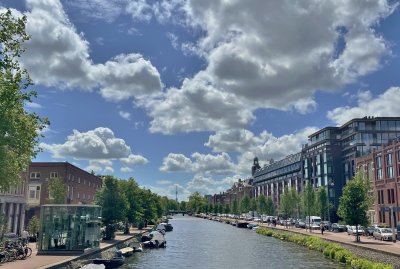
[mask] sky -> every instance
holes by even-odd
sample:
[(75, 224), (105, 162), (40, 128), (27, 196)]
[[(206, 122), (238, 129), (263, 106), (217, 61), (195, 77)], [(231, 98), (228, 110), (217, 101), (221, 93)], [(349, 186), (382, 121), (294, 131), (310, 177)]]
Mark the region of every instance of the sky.
[(27, 69), (35, 84), (30, 89), (38, 92), (38, 97), (26, 105), (27, 110), (49, 118), (51, 123), (43, 133), (39, 146), (44, 150), (32, 161), (43, 162), (69, 162), (83, 169), (103, 175), (110, 174), (122, 179), (134, 178), (141, 186), (174, 199), (177, 188), (179, 201), (186, 200), (191, 193), (214, 194), (227, 190), (236, 180), (250, 178), (253, 159), (257, 155), (261, 165), (298, 152), (313, 132), (327, 126), (338, 126), (354, 118), (368, 116), (400, 116), (400, 1), (382, 0), (306, 0), (302, 1), (284, 0), (66, 0), (0, 0), (0, 9), (11, 8), (15, 16), (27, 15), (26, 31), (32, 38), (23, 45), (27, 49), (20, 59), (21, 65)]

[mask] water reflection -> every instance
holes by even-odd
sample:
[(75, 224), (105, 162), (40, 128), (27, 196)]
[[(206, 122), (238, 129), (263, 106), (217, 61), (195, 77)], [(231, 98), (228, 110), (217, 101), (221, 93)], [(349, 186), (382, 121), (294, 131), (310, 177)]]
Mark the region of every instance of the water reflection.
[(167, 248), (146, 250), (141, 253), (135, 253), (133, 257), (128, 258), (122, 268), (205, 268), (209, 269), (216, 268), (292, 268), (342, 268), (339, 264), (335, 263), (328, 259), (324, 258), (322, 254), (297, 245), (289, 242), (283, 242), (274, 238), (260, 235), (249, 229), (240, 229), (230, 225), (208, 220), (191, 217), (175, 216), (171, 221), (175, 231), (167, 233), (166, 237), (167, 241)]

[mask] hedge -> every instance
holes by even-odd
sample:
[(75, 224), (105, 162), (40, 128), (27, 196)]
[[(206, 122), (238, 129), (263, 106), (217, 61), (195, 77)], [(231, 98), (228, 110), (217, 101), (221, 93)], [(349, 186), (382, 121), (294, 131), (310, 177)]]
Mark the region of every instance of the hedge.
[(293, 242), (300, 245), (308, 247), (309, 249), (319, 251), (323, 253), (325, 257), (329, 258), (343, 264), (346, 264), (349, 268), (356, 269), (393, 269), (393, 266), (388, 264), (380, 263), (356, 257), (355, 255), (341, 246), (337, 244), (328, 242), (318, 237), (306, 235), (295, 234), (273, 230), (261, 227), (256, 228), (256, 232), (263, 235), (270, 236), (286, 241)]

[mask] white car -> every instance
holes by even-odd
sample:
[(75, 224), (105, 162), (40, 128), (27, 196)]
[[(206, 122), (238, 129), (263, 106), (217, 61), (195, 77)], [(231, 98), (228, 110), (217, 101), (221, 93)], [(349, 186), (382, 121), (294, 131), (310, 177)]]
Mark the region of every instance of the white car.
[(348, 235), (357, 235), (355, 234), (361, 235), (363, 234), (363, 230), (364, 230), (363, 226), (358, 226), (358, 230), (356, 226), (349, 226), (347, 230)]
[(375, 239), (379, 239), (383, 241), (383, 240), (390, 241), (393, 239), (393, 234), (391, 229), (387, 228), (376, 228), (373, 234), (373, 238)]

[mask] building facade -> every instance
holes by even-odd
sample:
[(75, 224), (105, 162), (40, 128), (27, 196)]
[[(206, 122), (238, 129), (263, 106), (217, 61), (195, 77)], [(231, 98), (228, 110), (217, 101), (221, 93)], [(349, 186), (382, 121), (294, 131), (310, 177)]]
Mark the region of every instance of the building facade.
[(291, 188), (295, 188), (298, 192), (302, 191), (303, 186), (301, 170), (301, 153), (296, 153), (296, 154), (287, 156), (287, 157), (279, 161), (273, 162), (255, 171), (253, 175), (253, 196), (256, 197), (263, 195), (266, 197), (271, 197), (275, 205), (277, 210), (279, 210), (279, 206), (282, 195), (285, 187)]
[(315, 188), (322, 186), (326, 186), (328, 193), (329, 202), (334, 206), (331, 215), (333, 219), (337, 218), (336, 213), (343, 186), (355, 175), (356, 169), (356, 159), (369, 154), (375, 150), (379, 150), (392, 139), (400, 136), (400, 117), (365, 117), (353, 119), (339, 127), (328, 127), (320, 130), (309, 136), (309, 143), (305, 145), (302, 150), (303, 176), (304, 180), (312, 183)]
[[(391, 226), (393, 222), (395, 226), (400, 220), (400, 213), (396, 211), (400, 209), (399, 201), (400, 189), (400, 135), (399, 138), (393, 140), (385, 146), (373, 151), (371, 154), (356, 159), (356, 165), (357, 171), (363, 171), (363, 174), (371, 181), (371, 190), (374, 201), (373, 205), (370, 211), (369, 210), (371, 223), (384, 223)], [(393, 213), (393, 219), (389, 210), (391, 207), (396, 209)]]
[(61, 178), (67, 186), (67, 195), (65, 198), (65, 204), (93, 204), (96, 191), (102, 187), (102, 179), (95, 175), (87, 172), (67, 162), (34, 162), (30, 164), (28, 171), (28, 191), (27, 195), (28, 219), (35, 215), (39, 217), (41, 205), (48, 204), (52, 198), (49, 192), (49, 182), (57, 178)]
[(22, 172), (21, 175), (22, 179), (21, 183), (16, 186), (12, 187), (7, 191), (3, 192), (0, 192), (0, 210), (3, 216), (6, 223), (7, 228), (7, 232), (15, 233), (20, 235), (25, 227), (25, 216), (26, 204), (27, 176), (27, 172)]

